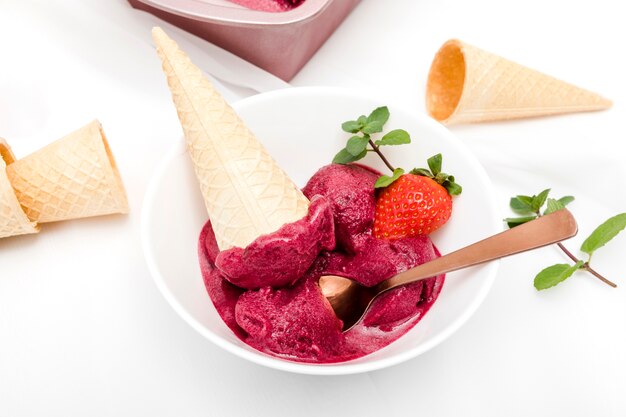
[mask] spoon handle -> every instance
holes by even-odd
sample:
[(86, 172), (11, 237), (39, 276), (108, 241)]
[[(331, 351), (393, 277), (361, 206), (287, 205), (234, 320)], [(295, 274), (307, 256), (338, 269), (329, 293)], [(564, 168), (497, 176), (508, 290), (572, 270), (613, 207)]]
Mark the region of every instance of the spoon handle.
[(401, 285), (497, 259), (551, 244), (567, 239), (576, 235), (577, 231), (577, 224), (572, 214), (566, 209), (562, 209), (498, 234), (416, 267), (403, 272), (379, 284), (376, 291), (384, 291)]

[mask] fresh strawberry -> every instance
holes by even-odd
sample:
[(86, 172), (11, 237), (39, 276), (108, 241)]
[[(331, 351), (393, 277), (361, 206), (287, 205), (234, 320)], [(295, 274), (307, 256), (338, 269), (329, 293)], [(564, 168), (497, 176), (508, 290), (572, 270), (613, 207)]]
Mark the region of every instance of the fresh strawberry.
[(348, 140), (345, 147), (334, 156), (333, 163), (340, 164), (348, 164), (362, 159), (370, 152), (375, 152), (392, 173), (378, 178), (374, 186), (381, 189), (375, 208), (374, 236), (378, 238), (391, 239), (429, 234), (445, 224), (451, 216), (452, 206), (452, 195), (459, 195), (463, 189), (456, 183), (453, 176), (441, 172), (442, 164), (442, 154), (437, 154), (427, 160), (429, 168), (412, 169), (408, 175), (402, 168), (394, 168), (380, 150), (381, 146), (393, 146), (412, 143), (409, 133), (399, 128), (388, 132), (379, 139), (373, 139), (371, 135), (381, 132), (390, 115), (388, 107), (382, 106), (372, 111), (369, 116), (362, 115), (355, 120), (346, 121), (341, 125), (344, 131), (353, 134)]
[(391, 177), (382, 176), (377, 185), (384, 188), (380, 191), (375, 209), (374, 236), (378, 238), (389, 239), (394, 239), (432, 233), (443, 225), (449, 220), (452, 210), (452, 201), (451, 194), (455, 195), (461, 193), (461, 187), (454, 182), (454, 177), (441, 173), (441, 155), (437, 154), (428, 160), (432, 172), (426, 169), (413, 169), (410, 174), (399, 175)]

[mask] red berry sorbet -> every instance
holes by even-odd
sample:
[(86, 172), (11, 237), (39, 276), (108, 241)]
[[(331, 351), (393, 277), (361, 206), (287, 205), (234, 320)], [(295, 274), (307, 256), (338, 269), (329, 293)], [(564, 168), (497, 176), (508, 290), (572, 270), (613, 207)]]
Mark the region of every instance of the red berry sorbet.
[(348, 332), (342, 333), (342, 323), (336, 317), (317, 285), (320, 276), (328, 274), (348, 277), (370, 287), (400, 272), (428, 261), (440, 255), (427, 235), (386, 241), (372, 236), (376, 198), (374, 184), (380, 173), (357, 164), (345, 165), (332, 164), (321, 168), (309, 181), (302, 191), (312, 201), (308, 214), (304, 219), (285, 225), (276, 232), (258, 238), (246, 248), (233, 248), (220, 253), (209, 221), (204, 227), (199, 238), (199, 258), (206, 289), (222, 319), (243, 342), (264, 353), (289, 360), (312, 363), (332, 363), (350, 360), (369, 354), (386, 346), (407, 332), (425, 315), (437, 298), (444, 281), (444, 275), (415, 283), (387, 292), (375, 301), (365, 318)]

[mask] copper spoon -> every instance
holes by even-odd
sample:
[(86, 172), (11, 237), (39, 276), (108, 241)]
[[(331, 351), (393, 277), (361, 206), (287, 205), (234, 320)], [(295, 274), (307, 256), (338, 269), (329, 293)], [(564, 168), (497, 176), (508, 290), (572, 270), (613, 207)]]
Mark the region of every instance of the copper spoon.
[(372, 287), (366, 287), (348, 278), (332, 275), (322, 276), (319, 281), (322, 294), (327, 298), (337, 317), (343, 321), (343, 331), (347, 331), (360, 321), (376, 297), (392, 288), (486, 262), (556, 243), (576, 235), (578, 227), (573, 216), (567, 209), (563, 209), (498, 234), (398, 274)]

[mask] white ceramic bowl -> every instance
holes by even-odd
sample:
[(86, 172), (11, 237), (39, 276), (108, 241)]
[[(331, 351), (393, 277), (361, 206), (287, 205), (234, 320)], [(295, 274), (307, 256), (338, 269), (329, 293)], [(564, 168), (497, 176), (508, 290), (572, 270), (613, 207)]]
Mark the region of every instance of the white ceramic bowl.
[[(191, 163), (181, 138), (155, 173), (145, 197), (142, 215), (142, 241), (148, 266), (160, 291), (178, 314), (197, 331), (224, 349), (250, 361), (277, 369), (299, 373), (332, 375), (364, 372), (384, 368), (412, 358), (436, 346), (466, 322), (486, 296), (498, 269), (497, 262), (449, 273), (438, 300), (426, 316), (407, 334), (387, 347), (370, 355), (349, 362), (321, 365), (297, 363), (272, 357), (257, 351), (240, 341), (221, 320), (204, 288), (197, 257), (197, 238), (207, 216)], [(426, 166), (426, 158), (440, 151), (444, 157), (444, 171), (453, 173), (464, 188), (461, 196), (455, 198), (452, 218), (447, 225), (432, 235), (433, 240), (443, 254), (501, 231), (502, 225), (496, 206), (492, 186), (483, 168), (465, 145), (443, 126), (429, 118), (375, 99), (342, 89), (311, 87), (286, 89), (254, 96), (236, 103), (234, 107), (279, 164), (298, 185), (302, 186), (318, 168), (330, 162), (336, 152), (344, 146), (348, 136), (340, 127), (342, 122), (368, 113), (379, 106), (388, 104), (391, 114), (386, 130), (403, 128), (411, 134), (412, 144), (399, 147), (388, 147), (383, 150), (394, 165), (409, 168)], [(384, 171), (384, 167), (374, 155), (369, 155), (363, 162)]]

